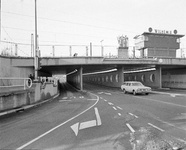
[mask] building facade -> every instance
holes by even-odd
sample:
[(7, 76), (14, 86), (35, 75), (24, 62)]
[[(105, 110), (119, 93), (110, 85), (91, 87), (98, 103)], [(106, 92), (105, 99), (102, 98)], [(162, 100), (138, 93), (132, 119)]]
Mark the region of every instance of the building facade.
[(172, 31), (174, 32), (164, 30), (160, 30), (149, 28), (149, 32), (145, 32), (140, 35), (138, 35), (134, 37), (135, 41), (135, 45), (136, 49), (140, 51), (140, 56), (141, 58), (148, 57), (146, 58), (160, 57), (175, 58), (176, 56), (176, 50), (180, 48), (180, 38), (181, 38), (185, 35), (181, 35), (177, 34), (177, 30)]

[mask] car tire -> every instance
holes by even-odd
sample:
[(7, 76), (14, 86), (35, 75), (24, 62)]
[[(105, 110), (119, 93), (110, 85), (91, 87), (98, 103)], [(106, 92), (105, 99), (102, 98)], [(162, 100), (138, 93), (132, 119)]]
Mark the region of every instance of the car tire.
[(145, 93), (147, 95), (150, 93)]
[(136, 95), (136, 91), (134, 89), (133, 91), (133, 95)]
[(127, 92), (124, 88), (123, 90), (124, 94), (127, 94)]

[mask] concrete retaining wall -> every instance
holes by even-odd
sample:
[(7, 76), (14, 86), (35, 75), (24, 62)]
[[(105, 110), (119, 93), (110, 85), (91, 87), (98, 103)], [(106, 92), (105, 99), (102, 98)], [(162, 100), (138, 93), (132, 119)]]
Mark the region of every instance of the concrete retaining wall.
[(119, 87), (119, 76), (117, 72), (117, 71), (115, 72), (103, 73), (91, 75), (85, 75), (83, 76), (83, 80), (84, 82), (88, 82), (94, 84), (109, 86), (114, 87)]
[[(13, 62), (11, 57), (0, 56), (0, 79), (1, 77), (4, 78), (8, 77), (19, 78), (28, 78), (31, 73), (32, 75), (34, 71), (34, 67), (26, 67), (28, 66), (18, 67), (14, 66)], [(19, 84), (20, 82), (22, 85), (22, 81), (20, 80), (9, 80), (5, 83), (0, 83), (2, 86), (2, 84), (5, 85)], [(22, 59), (22, 64), (24, 64), (24, 62)], [(30, 59), (31, 62), (31, 58), (27, 58)], [(19, 59), (18, 57), (17, 59)]]
[[(172, 70), (164, 70), (161, 72), (160, 68), (158, 68), (155, 70), (148, 71), (142, 72), (130, 73), (126, 73), (122, 76), (124, 76), (124, 80), (122, 81), (139, 81), (143, 83), (144, 85), (149, 86), (153, 88), (171, 88), (186, 89), (186, 70), (182, 69)], [(89, 75), (85, 75), (83, 76), (83, 80), (84, 82), (88, 82), (92, 84), (96, 84), (101, 85), (113, 87), (119, 87), (120, 78), (117, 71), (114, 72), (104, 73)]]
[(27, 105), (38, 103), (38, 102), (46, 100), (58, 94), (58, 86), (57, 86), (52, 83), (47, 83), (44, 85), (40, 83), (37, 83), (33, 84), (32, 88), (28, 90), (15, 91), (10, 93), (1, 93), (0, 98), (0, 112), (1, 112), (17, 108)]

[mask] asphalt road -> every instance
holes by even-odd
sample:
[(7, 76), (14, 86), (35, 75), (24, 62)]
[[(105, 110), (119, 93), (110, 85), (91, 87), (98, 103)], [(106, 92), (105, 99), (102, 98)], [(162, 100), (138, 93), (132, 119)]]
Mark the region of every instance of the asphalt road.
[(97, 149), (118, 150), (131, 150), (140, 143), (140, 137), (145, 137), (146, 134), (150, 138), (162, 139), (162, 141), (166, 141), (170, 145), (176, 147), (183, 147), (186, 142), (186, 97), (179, 94), (178, 95), (171, 93), (160, 93), (160, 91), (146, 95), (140, 95), (134, 96), (131, 94), (125, 94), (119, 89), (84, 84), (84, 91), (77, 91), (68, 85), (64, 84), (61, 88), (61, 93), (59, 97), (41, 105), (24, 111), (0, 117), (0, 149), (32, 149), (65, 150), (93, 150)]

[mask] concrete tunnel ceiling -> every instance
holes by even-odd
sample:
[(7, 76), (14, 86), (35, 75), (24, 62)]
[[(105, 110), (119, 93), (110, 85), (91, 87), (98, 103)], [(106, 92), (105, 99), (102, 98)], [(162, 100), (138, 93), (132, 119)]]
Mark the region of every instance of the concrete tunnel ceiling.
[(111, 65), (106, 64), (108, 65), (74, 65), (58, 66), (41, 66), (43, 67), (39, 70), (42, 72), (43, 72), (55, 75), (62, 74), (67, 74), (74, 71), (76, 68), (77, 70), (81, 67), (83, 67), (83, 74), (86, 73), (90, 73), (94, 72), (105, 71), (113, 69), (122, 67), (123, 66), (125, 71), (130, 70), (132, 70), (144, 68), (151, 68), (156, 66), (154, 65), (145, 65), (137, 64), (139, 65), (133, 64), (121, 65), (117, 65), (109, 64)]

